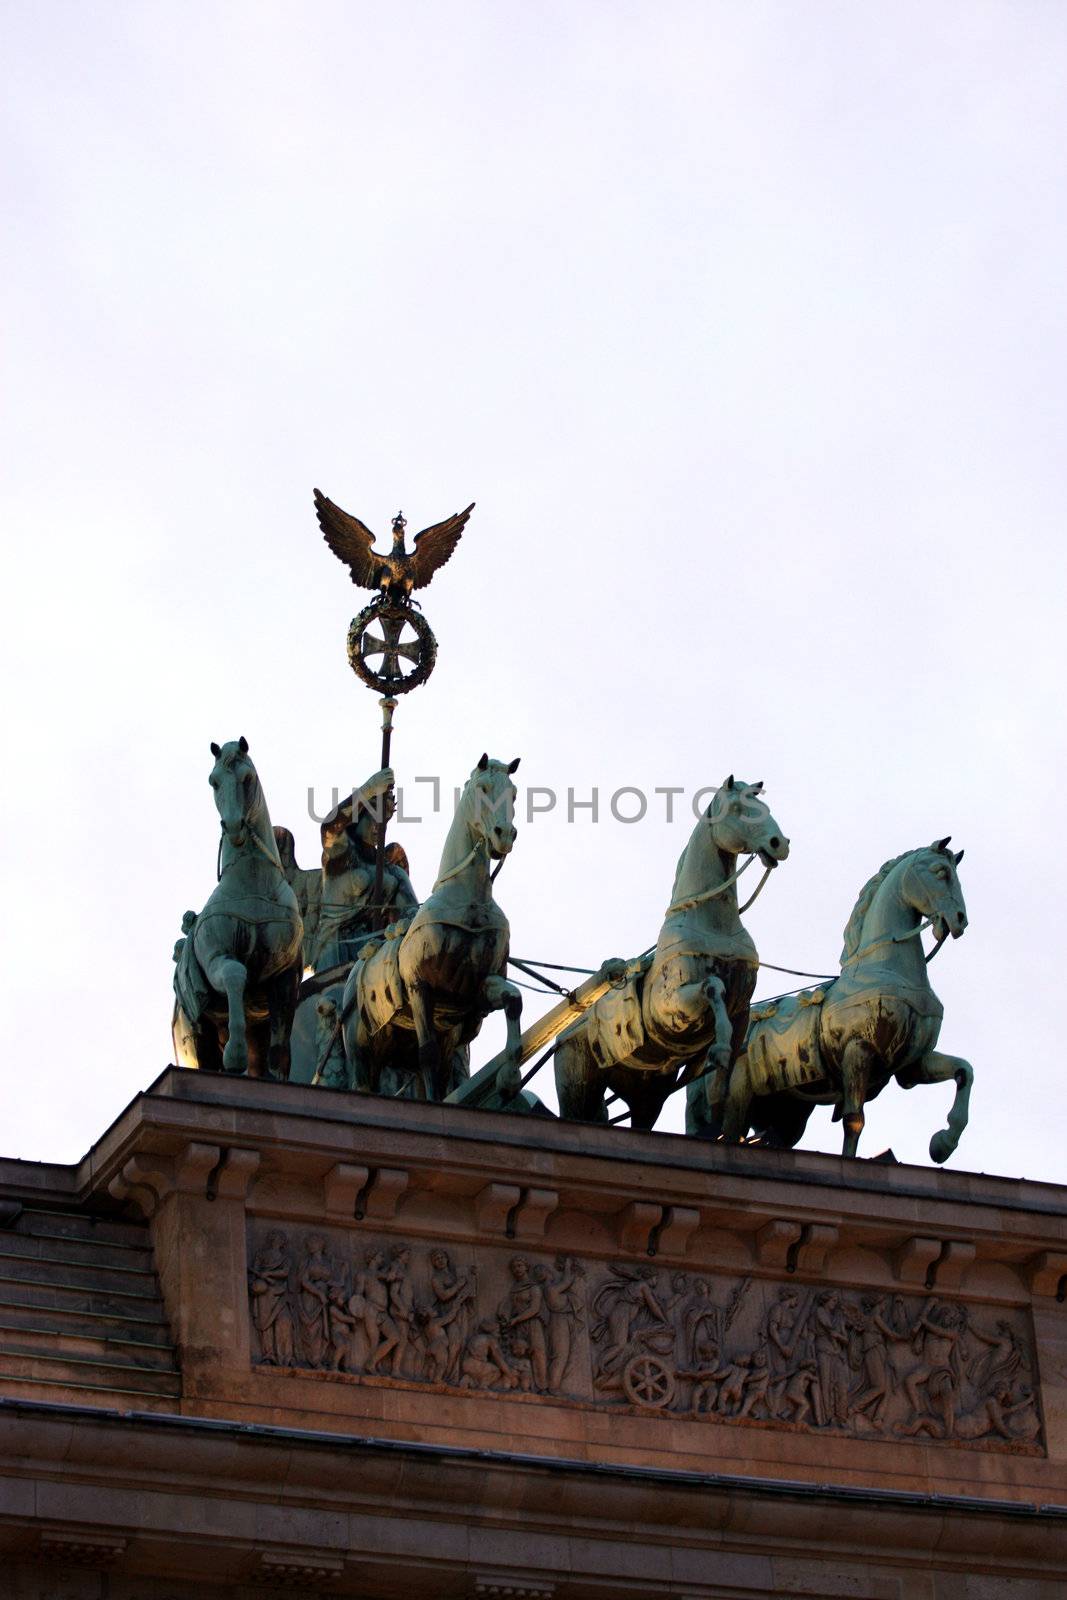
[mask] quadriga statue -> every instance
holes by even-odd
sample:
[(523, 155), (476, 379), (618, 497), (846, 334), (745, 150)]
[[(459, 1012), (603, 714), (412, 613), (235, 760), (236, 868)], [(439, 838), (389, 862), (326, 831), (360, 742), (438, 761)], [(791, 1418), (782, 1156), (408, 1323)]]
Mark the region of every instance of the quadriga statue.
[(221, 822), (216, 888), (198, 916), (188, 912), (183, 920), (184, 939), (176, 946), (174, 1041), (178, 1064), (212, 1070), (288, 1079), (292, 1022), (302, 970), (302, 920), (295, 895), (285, 876), (262, 789), (245, 738), (210, 747), (215, 760), (209, 779)]
[(959, 938), (967, 927), (967, 915), (956, 869), (963, 854), (950, 852), (947, 838), (887, 861), (862, 889), (845, 931), (840, 976), (823, 986), (754, 1009), (744, 1049), (729, 1072), (719, 1077), (710, 1110), (694, 1097), (689, 1106), (689, 1126), (738, 1142), (752, 1130), (758, 1143), (785, 1149), (798, 1143), (815, 1104), (831, 1104), (844, 1125), (843, 1154), (854, 1157), (864, 1124), (864, 1106), (894, 1078), (903, 1088), (955, 1080), (956, 1092), (947, 1127), (933, 1134), (930, 1157), (940, 1164), (952, 1154), (967, 1123), (973, 1071), (968, 1061), (936, 1050), (944, 1009), (931, 987), (920, 938), (925, 927), (933, 927), (938, 947), (949, 936)]
[(652, 957), (619, 988), (610, 990), (559, 1037), (555, 1058), (556, 1083), (561, 1117), (587, 1121), (606, 1121), (605, 1093), (612, 1091), (629, 1106), (633, 1127), (651, 1129), (669, 1093), (679, 1084), (681, 1071), (702, 1075), (692, 1086), (695, 1096), (706, 1093), (709, 1071), (728, 1069), (744, 1040), (758, 965), (757, 950), (740, 920), (737, 886), (739, 856), (759, 857), (767, 872), (788, 856), (789, 842), (759, 796), (763, 785), (738, 782), (731, 774), (702, 814), (678, 863), (671, 901)]
[(507, 1022), (506, 1050), (517, 1064), (520, 1046), (521, 991), (505, 977), (510, 937), (508, 920), (493, 897), (493, 862), (502, 863), (515, 843), (513, 775), (519, 758), (507, 764), (483, 754), (464, 788), (443, 850), (438, 877), (430, 896), (409, 919), (401, 919), (365, 949), (348, 976), (341, 1010), (345, 1048), (357, 1090), (379, 1092), (382, 1070), (416, 1077), (416, 1088), (428, 1099), (441, 1100), (455, 1085), (453, 1078), (466, 1072), (464, 1047), (476, 1036), (488, 1011), (503, 1008)]

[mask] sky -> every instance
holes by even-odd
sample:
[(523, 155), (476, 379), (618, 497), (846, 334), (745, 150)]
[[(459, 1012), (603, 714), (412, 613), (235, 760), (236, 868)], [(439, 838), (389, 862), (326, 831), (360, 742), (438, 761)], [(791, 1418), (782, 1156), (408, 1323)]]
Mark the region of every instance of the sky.
[[(400, 506), (415, 531), (476, 500), (460, 549), (422, 598), (440, 647), (434, 676), (397, 709), (393, 764), (423, 821), (396, 827), (420, 894), (432, 885), (448, 819), (427, 809), (417, 775), (461, 784), (484, 749), (560, 800), (527, 823), (497, 885), (517, 956), (590, 966), (653, 944), (693, 817), (652, 791), (757, 778), (793, 849), (745, 920), (766, 962), (833, 973), (858, 889), (886, 858), (951, 833), (971, 924), (930, 969), (946, 1011), (940, 1045), (974, 1064), (972, 1116), (953, 1167), (1062, 1181), (1063, 731), (1067, 217), (1067, 11), (1045, 3), (735, 4), (657, 0), (403, 4), (8, 1), (4, 9), (4, 575), (0, 651), (5, 713), (0, 1150), (23, 1158), (74, 1161), (169, 1061), (173, 939), (213, 888), (218, 822), (207, 784), (211, 741), (247, 736), (275, 822), (292, 828), (305, 867), (320, 849), (309, 805), (378, 767), (378, 704), (346, 665), (345, 630), (362, 600), (321, 540), (311, 505), (314, 485), (383, 534)], [(861, 1151), (924, 1163), (953, 1091), (889, 1087), (870, 1108)], [(651, 797), (641, 823), (613, 819), (609, 797), (625, 785)], [(836, 1152), (841, 1129), (818, 1111), (803, 1144)], [(493, 1020), (473, 1049), (477, 1066), (501, 1041)], [(798, 982), (763, 970), (759, 995)], [(600, 813), (566, 807), (598, 790)]]

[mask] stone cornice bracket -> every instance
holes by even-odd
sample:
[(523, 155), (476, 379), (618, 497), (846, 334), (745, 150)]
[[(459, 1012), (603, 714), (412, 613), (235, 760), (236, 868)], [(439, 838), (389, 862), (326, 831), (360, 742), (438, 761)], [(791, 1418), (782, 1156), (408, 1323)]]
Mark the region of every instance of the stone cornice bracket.
[(355, 1205), (354, 1214), (356, 1220), (366, 1219), (380, 1221), (390, 1220), (395, 1217), (399, 1202), (410, 1186), (410, 1175), (405, 1170), (382, 1167), (373, 1171)]
[(696, 1208), (672, 1205), (663, 1207), (661, 1218), (650, 1235), (647, 1248), (650, 1255), (685, 1256), (689, 1239), (700, 1224), (700, 1212)]
[(388, 1168), (373, 1169), (351, 1163), (340, 1162), (330, 1168), (323, 1180), (324, 1213), (327, 1220), (343, 1223), (367, 1219), (390, 1220), (395, 1216), (399, 1202), (411, 1183), (409, 1175), (405, 1170)]
[(474, 1197), (474, 1211), (479, 1235), (484, 1238), (497, 1234), (509, 1239), (533, 1242), (543, 1239), (548, 1220), (559, 1207), (559, 1196), (556, 1190), (491, 1182), (483, 1187)]
[(937, 1260), (931, 1266), (927, 1286), (945, 1290), (954, 1290), (960, 1288), (965, 1273), (976, 1257), (976, 1246), (970, 1241), (944, 1241)]
[(234, 1200), (244, 1202), (251, 1182), (259, 1168), (261, 1157), (258, 1151), (235, 1147), (227, 1147), (222, 1150), (221, 1158), (208, 1178), (205, 1192), (207, 1199)]
[(192, 1141), (174, 1158), (148, 1153), (131, 1157), (109, 1184), (109, 1192), (115, 1199), (132, 1204), (147, 1218), (152, 1218), (165, 1198), (174, 1192), (211, 1200), (224, 1199), (244, 1200), (250, 1182), (260, 1163), (259, 1153), (253, 1150)]
[(804, 1230), (800, 1223), (784, 1219), (772, 1219), (764, 1224), (755, 1234), (755, 1252), (756, 1260), (760, 1266), (782, 1271), (787, 1268), (791, 1250), (800, 1243)]
[(483, 1187), (474, 1197), (474, 1209), (479, 1235), (505, 1234), (510, 1216), (521, 1201), (522, 1191), (518, 1186), (492, 1182)]
[(967, 1268), (976, 1260), (976, 1247), (971, 1241), (953, 1240), (944, 1241), (924, 1236), (915, 1236), (901, 1245), (894, 1255), (893, 1265), (897, 1280), (903, 1284), (921, 1285), (927, 1289), (954, 1290), (960, 1287)]
[(88, 1531), (58, 1531), (43, 1532), (40, 1537), (38, 1556), (39, 1560), (104, 1570), (114, 1565), (126, 1550), (127, 1540), (124, 1536)]
[(520, 1199), (504, 1229), (509, 1237), (531, 1242), (543, 1239), (548, 1221), (559, 1207), (559, 1196), (556, 1190), (530, 1187), (521, 1191)]
[(367, 1167), (346, 1163), (336, 1163), (324, 1176), (324, 1216), (327, 1221), (345, 1223), (354, 1220), (357, 1201), (369, 1185), (371, 1174)]
[(166, 1196), (176, 1188), (172, 1158), (150, 1155), (134, 1155), (109, 1182), (108, 1191), (113, 1198), (136, 1208), (147, 1220), (153, 1216)]
[(818, 1276), (824, 1272), (828, 1258), (838, 1241), (840, 1229), (835, 1225), (812, 1223), (804, 1226), (800, 1238), (787, 1254), (787, 1270), (798, 1271), (807, 1275)]
[(1031, 1258), (1026, 1265), (1030, 1292), (1036, 1297), (1054, 1298), (1061, 1303), (1067, 1296), (1067, 1253), (1043, 1251)]
[(470, 1592), (473, 1600), (552, 1600), (556, 1592), (556, 1584), (541, 1578), (490, 1573), (475, 1576)]
[(260, 1154), (253, 1150), (191, 1141), (176, 1160), (176, 1187), (182, 1193), (209, 1200), (224, 1199), (244, 1200), (249, 1184), (259, 1165)]
[(654, 1255), (656, 1251), (656, 1232), (664, 1218), (664, 1209), (661, 1204), (644, 1201), (632, 1201), (616, 1214), (616, 1237), (621, 1249), (630, 1254), (643, 1254)]
[(254, 1581), (271, 1587), (305, 1589), (308, 1585), (318, 1589), (331, 1584), (344, 1573), (344, 1562), (341, 1557), (312, 1551), (270, 1551), (262, 1553)]
[(904, 1284), (919, 1284), (926, 1285), (929, 1272), (934, 1262), (938, 1260), (942, 1249), (941, 1242), (934, 1238), (915, 1236), (904, 1242), (896, 1251), (893, 1260), (894, 1273), (898, 1281)]

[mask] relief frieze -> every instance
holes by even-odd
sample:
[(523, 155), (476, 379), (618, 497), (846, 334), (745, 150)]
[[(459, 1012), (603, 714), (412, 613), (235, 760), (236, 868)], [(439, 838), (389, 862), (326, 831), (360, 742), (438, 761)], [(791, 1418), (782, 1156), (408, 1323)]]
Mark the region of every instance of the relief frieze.
[(860, 1291), (663, 1269), (650, 1264), (583, 1262), (571, 1256), (479, 1247), (477, 1253), (339, 1230), (289, 1230), (256, 1223), (249, 1238), (249, 1293), (255, 1365), (342, 1381), (427, 1385), (717, 1421), (888, 1440), (911, 1439), (1036, 1454), (1043, 1445), (1030, 1328), (1020, 1311), (966, 1305), (945, 1296)]

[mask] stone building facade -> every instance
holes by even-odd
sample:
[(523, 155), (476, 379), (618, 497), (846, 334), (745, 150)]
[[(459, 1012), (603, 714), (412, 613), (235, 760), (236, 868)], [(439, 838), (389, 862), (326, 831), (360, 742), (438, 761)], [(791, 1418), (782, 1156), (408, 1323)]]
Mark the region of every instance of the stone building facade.
[(278, 1591), (395, 1600), (408, 1596), (677, 1597), (847, 1596), (865, 1600), (1040, 1600), (1063, 1593), (1067, 1558), (1067, 1191), (1049, 1185), (803, 1153), (781, 1153), (173, 1070), (140, 1095), (75, 1168), (0, 1161), (0, 1595), (26, 1600), (219, 1600)]

